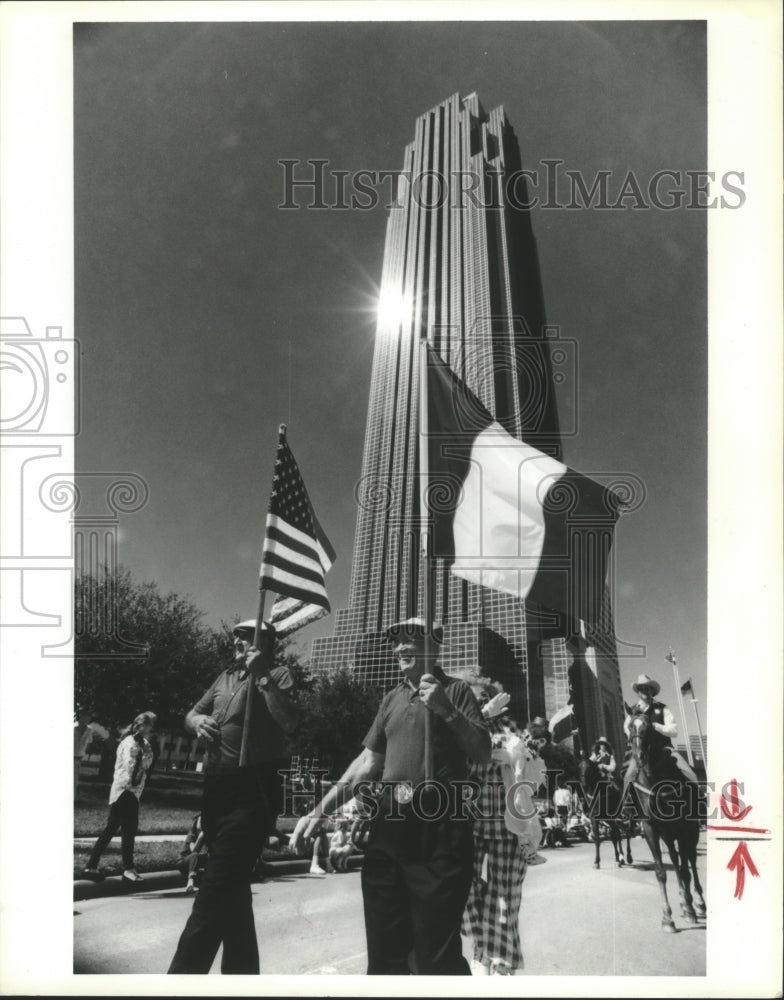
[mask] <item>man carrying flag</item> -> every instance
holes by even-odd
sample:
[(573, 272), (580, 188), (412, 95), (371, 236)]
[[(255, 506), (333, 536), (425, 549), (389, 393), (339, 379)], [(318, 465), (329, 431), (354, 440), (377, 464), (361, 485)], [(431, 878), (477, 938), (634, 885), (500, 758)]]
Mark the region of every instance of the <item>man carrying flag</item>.
[[(263, 651), (253, 645), (255, 622), (249, 621), (234, 627), (234, 663), (225, 669), (186, 716), (185, 728), (207, 744), (202, 805), (202, 825), (209, 854), (202, 884), (170, 966), (169, 973), (208, 974), (218, 949), (223, 944), (221, 971), (225, 974), (258, 974), (259, 956), (253, 916), (250, 883), (253, 869), (277, 817), (277, 772), (284, 754), (284, 733), (294, 728), (297, 716), (291, 697), (293, 682), (286, 666), (271, 666), (275, 632), (266, 622), (262, 632)], [(248, 763), (240, 766), (246, 704), (249, 692), (254, 701), (247, 751)]]
[[(436, 662), (424, 619), (415, 618), (390, 626), (385, 632), (401, 670), (401, 682), (384, 697), (360, 753), (320, 803), (298, 822), (291, 843), (295, 849), (314, 837), (324, 820), (365, 783), (380, 777), (385, 784), (371, 823), (362, 874), (362, 882), (368, 957), (368, 975), (470, 975), (470, 968), (462, 956), (460, 930), (472, 876), (472, 830), (468, 811), (459, 807), (460, 785), (468, 777), (467, 757), (484, 764), (490, 761), (491, 743), (475, 696), (466, 682), (444, 674)], [(432, 782), (427, 782), (428, 728), (431, 732)], [(434, 646), (442, 641), (442, 630), (436, 625), (430, 634)]]
[(185, 728), (208, 744), (202, 807), (202, 824), (209, 856), (201, 887), (171, 963), (168, 973), (208, 973), (221, 943), (223, 947), (221, 970), (224, 974), (257, 974), (260, 970), (250, 885), (253, 869), (281, 808), (280, 769), (286, 765), (284, 735), (297, 725), (297, 711), (292, 699), (293, 680), (287, 667), (274, 664), (275, 625), (262, 620), (267, 586), (291, 604), (277, 618), (285, 635), (329, 610), (323, 576), (335, 556), (316, 520), (298, 469), (281, 430), (263, 548), (259, 586), (260, 594), (258, 619), (240, 623), (233, 628), (234, 659), (186, 716)]

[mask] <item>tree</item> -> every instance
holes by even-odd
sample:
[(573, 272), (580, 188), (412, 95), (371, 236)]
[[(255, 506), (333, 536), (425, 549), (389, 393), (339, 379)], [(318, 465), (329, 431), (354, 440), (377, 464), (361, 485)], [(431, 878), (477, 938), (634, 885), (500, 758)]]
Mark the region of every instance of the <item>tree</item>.
[[(115, 723), (126, 724), (144, 709), (156, 712), (160, 729), (182, 729), (184, 716), (217, 674), (222, 661), (218, 635), (202, 623), (203, 614), (190, 600), (175, 593), (162, 595), (154, 582), (136, 582), (129, 571), (121, 566), (115, 573), (83, 574), (77, 579), (75, 587), (75, 619), (77, 626), (75, 649), (75, 701), (93, 711), (96, 718), (108, 725)], [(138, 644), (146, 648), (146, 655), (130, 656), (127, 643)]]
[(336, 779), (342, 774), (348, 764), (361, 751), (361, 744), (375, 716), (383, 694), (380, 689), (359, 683), (349, 667), (342, 667), (331, 673), (309, 678), (296, 694), (300, 710), (299, 725), (291, 740), (293, 751), (304, 757), (317, 758), (321, 767), (329, 768), (329, 777)]

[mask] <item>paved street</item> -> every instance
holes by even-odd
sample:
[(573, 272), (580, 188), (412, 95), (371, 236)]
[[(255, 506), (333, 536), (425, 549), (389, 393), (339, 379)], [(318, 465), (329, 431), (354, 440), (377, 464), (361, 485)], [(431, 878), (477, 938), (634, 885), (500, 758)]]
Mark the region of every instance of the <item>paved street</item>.
[[(688, 927), (680, 916), (677, 886), (673, 873), (668, 871), (668, 887), (678, 933), (672, 936), (661, 933), (659, 895), (647, 848), (641, 837), (631, 841), (636, 866), (619, 870), (610, 866), (611, 845), (603, 844), (603, 869), (593, 871), (593, 845), (583, 844), (542, 852), (548, 863), (528, 869), (523, 895), (521, 930), (527, 975), (705, 975), (705, 923)], [(322, 877), (305, 875), (283, 876), (253, 888), (256, 924), (260, 942), (263, 974), (365, 974), (364, 931), (359, 873)], [(74, 971), (78, 973), (165, 973), (193, 900), (179, 889), (128, 896), (81, 901), (74, 904)], [(699, 857), (701, 879), (704, 873), (704, 854)], [(212, 973), (220, 971), (218, 957)]]

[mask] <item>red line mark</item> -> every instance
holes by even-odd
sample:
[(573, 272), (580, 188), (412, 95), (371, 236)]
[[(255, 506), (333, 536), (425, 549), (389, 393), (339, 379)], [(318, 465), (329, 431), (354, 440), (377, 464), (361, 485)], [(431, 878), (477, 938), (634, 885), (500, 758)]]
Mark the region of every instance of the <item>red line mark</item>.
[(733, 868), (736, 872), (736, 885), (734, 894), (734, 898), (741, 899), (743, 894), (745, 881), (745, 871), (747, 866), (750, 873), (753, 877), (758, 877), (759, 873), (752, 859), (747, 846), (745, 842), (740, 842), (726, 867), (732, 872)]
[(729, 831), (745, 834), (767, 834), (771, 832), (769, 829), (761, 828), (748, 828), (732, 826), (706, 824), (708, 830)]
[(737, 780), (733, 778), (729, 784), (729, 796), (730, 800), (729, 804), (722, 794), (720, 798), (720, 807), (726, 818), (736, 822), (740, 821), (750, 812), (753, 807), (749, 805), (741, 810), (741, 803), (738, 791), (738, 785)]

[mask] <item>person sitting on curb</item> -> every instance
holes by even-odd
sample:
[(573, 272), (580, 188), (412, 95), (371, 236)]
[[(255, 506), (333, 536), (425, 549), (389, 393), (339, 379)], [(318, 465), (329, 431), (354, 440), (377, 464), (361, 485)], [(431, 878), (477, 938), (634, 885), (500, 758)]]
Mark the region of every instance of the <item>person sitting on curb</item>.
[[(319, 875), (332, 874), (335, 870), (330, 859), (329, 840), (326, 830), (322, 829), (318, 832), (313, 842), (312, 851), (312, 859), (309, 873), (313, 875)], [(322, 858), (324, 861), (324, 867), (320, 866)]]
[(196, 891), (195, 878), (199, 863), (206, 853), (205, 837), (201, 825), (201, 813), (194, 815), (191, 829), (186, 837), (185, 846), (182, 855), (188, 857), (188, 872), (186, 888), (186, 893), (191, 894)]
[(329, 859), (335, 871), (347, 872), (347, 863), (348, 859), (354, 851), (354, 845), (351, 840), (349, 830), (350, 821), (348, 817), (339, 817), (336, 821), (336, 829), (330, 838), (329, 847)]

